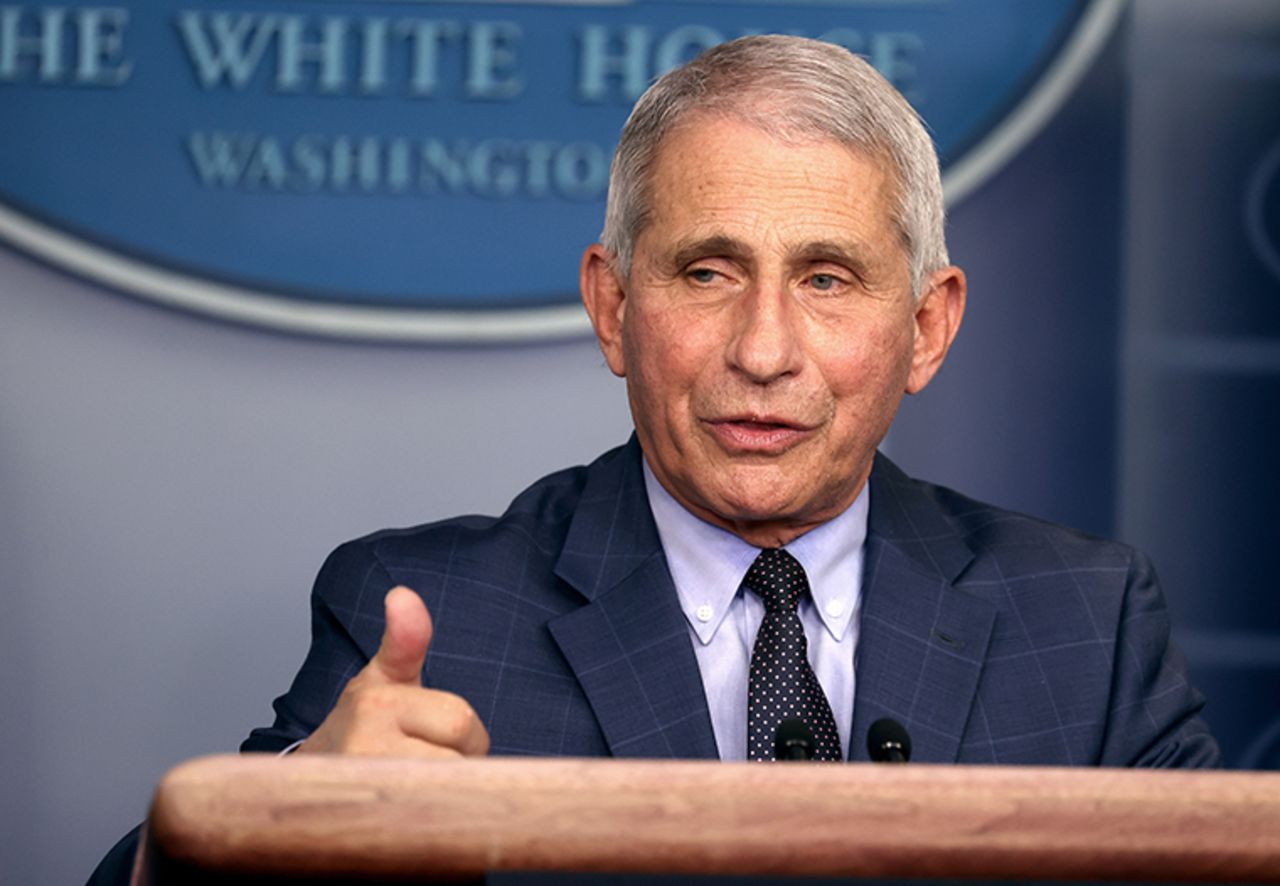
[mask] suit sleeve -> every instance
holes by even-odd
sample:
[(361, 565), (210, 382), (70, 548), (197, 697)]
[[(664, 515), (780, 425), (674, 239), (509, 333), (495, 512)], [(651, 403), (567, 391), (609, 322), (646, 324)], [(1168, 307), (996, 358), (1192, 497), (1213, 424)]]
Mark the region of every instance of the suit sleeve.
[(1168, 609), (1150, 561), (1139, 552), (1134, 552), (1127, 577), (1124, 602), (1117, 631), (1111, 696), (1101, 764), (1105, 766), (1126, 766), (1164, 768), (1208, 768), (1222, 766), (1219, 748), (1200, 714), (1205, 699), (1191, 686), (1182, 654), (1171, 641)]
[[(348, 681), (364, 667), (373, 652), (368, 649), (370, 635), (375, 648), (384, 618), (382, 604), (384, 595), (393, 585), (391, 578), (363, 542), (351, 542), (333, 551), (320, 570), (311, 593), (311, 644), (307, 655), (288, 692), (274, 700), (275, 721), (271, 727), (254, 729), (239, 750), (243, 752), (278, 752), (307, 737), (316, 729), (332, 709)], [(354, 624), (364, 628), (363, 644), (354, 637), (348, 627)]]

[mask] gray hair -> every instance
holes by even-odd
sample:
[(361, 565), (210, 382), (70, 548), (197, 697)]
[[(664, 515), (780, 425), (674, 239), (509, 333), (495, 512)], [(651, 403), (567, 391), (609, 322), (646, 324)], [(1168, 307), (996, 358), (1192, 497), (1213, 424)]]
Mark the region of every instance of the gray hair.
[(919, 298), (926, 275), (949, 264), (945, 240), (943, 200), (938, 160), (932, 141), (919, 116), (900, 93), (866, 61), (836, 45), (800, 37), (767, 35), (745, 37), (714, 47), (687, 64), (663, 75), (641, 96), (626, 122), (612, 164), (602, 244), (612, 253), (615, 269), (625, 277), (630, 273), (635, 241), (651, 220), (651, 179), (661, 141), (690, 114), (695, 112), (732, 116), (788, 142), (832, 140), (891, 162), (897, 189), (893, 217), (908, 257), (913, 291)]

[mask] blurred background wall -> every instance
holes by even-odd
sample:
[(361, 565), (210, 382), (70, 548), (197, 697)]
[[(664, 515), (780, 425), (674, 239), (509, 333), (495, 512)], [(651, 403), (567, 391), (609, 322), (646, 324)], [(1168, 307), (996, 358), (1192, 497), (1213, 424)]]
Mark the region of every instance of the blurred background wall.
[[(333, 545), (376, 528), (501, 509), (517, 490), (551, 469), (589, 460), (630, 432), (623, 389), (585, 337), (510, 345), (372, 344), (269, 332), (165, 308), (88, 283), (13, 249), (0, 249), (0, 796), (0, 865), (5, 883), (80, 882), (114, 840), (143, 816), (151, 787), (169, 766), (194, 755), (233, 750), (251, 727), (270, 721), (269, 700), (286, 688), (307, 647), (307, 594), (316, 569)], [(952, 257), (969, 271), (972, 301), (960, 341), (936, 385), (906, 405), (885, 447), (908, 471), (1004, 505), (1138, 544), (1153, 555), (1174, 608), (1178, 638), (1210, 703), (1206, 713), (1234, 767), (1280, 767), (1280, 469), (1280, 6), (1267, 0), (1135, 0), (1053, 119), (1004, 168), (951, 208)], [(0, 118), (0, 140), (23, 138)]]

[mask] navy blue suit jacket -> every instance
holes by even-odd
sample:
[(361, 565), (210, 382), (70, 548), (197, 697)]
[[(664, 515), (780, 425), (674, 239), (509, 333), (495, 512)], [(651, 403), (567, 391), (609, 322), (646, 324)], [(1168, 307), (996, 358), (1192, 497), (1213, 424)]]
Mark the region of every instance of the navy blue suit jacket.
[[(321, 569), (312, 596), (313, 644), (289, 692), (275, 701), (276, 723), (253, 732), (241, 750), (276, 751), (311, 733), (380, 644), (385, 591), (400, 583), (418, 590), (433, 613), (435, 632), (423, 673), (424, 684), (460, 694), (473, 705), (490, 732), (493, 752), (503, 754), (716, 758), (717, 751), (691, 639), (648, 506), (635, 440), (591, 464), (547, 476), (518, 497), (500, 518), (466, 517), (412, 529), (382, 532), (339, 547)], [(1209, 767), (1220, 763), (1216, 744), (1198, 714), (1203, 699), (1189, 686), (1180, 656), (1169, 644), (1169, 623), (1163, 598), (1146, 558), (1132, 549), (970, 500), (946, 489), (912, 480), (881, 456), (873, 466), (850, 759), (866, 760), (865, 731), (880, 716), (898, 719), (912, 735), (916, 762)], [(91, 878), (91, 886), (127, 882), (138, 835), (136, 829), (115, 847)]]
[[(275, 701), (276, 724), (253, 732), (243, 750), (277, 750), (309, 734), (328, 714), (345, 685), (377, 650), (383, 628), (383, 595), (398, 583), (416, 589), (432, 612), (436, 632), (423, 670), (424, 685), (458, 693), (471, 703), (490, 732), (494, 754), (716, 758), (717, 750), (693, 646), (647, 503), (636, 440), (592, 463), (548, 476), (520, 495), (502, 517), (466, 517), (406, 530), (385, 531), (341, 546), (323, 565), (312, 595), (313, 645), (289, 692)], [(1013, 764), (1207, 766), (1219, 763), (1218, 748), (1198, 714), (1203, 699), (1189, 686), (1180, 656), (1170, 645), (1166, 606), (1147, 559), (1132, 549), (970, 500), (952, 491), (913, 480), (879, 455), (870, 478), (870, 509), (850, 760), (864, 760), (868, 725), (885, 715), (903, 722), (913, 739), (916, 761)]]

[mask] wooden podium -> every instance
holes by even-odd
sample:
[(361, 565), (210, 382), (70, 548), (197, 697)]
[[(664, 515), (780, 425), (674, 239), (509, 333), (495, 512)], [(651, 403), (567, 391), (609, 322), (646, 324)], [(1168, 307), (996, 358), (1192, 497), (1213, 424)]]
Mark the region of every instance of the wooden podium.
[(478, 881), (489, 871), (538, 871), (846, 877), (1280, 882), (1280, 773), (1253, 773), (869, 765), (709, 763), (505, 758), (432, 762), (339, 758), (246, 756), (201, 758), (172, 769), (157, 790), (135, 876), (139, 884), (282, 882), (421, 882)]

